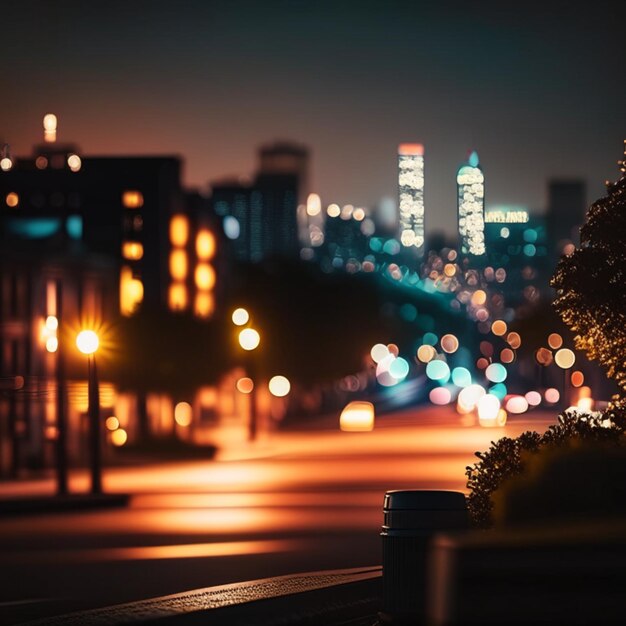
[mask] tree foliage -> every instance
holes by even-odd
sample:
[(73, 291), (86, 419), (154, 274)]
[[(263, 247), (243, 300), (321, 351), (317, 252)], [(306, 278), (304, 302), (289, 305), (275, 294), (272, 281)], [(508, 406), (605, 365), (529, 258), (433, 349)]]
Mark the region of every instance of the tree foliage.
[(620, 388), (626, 391), (626, 230), (626, 178), (623, 173), (626, 168), (622, 164), (622, 177), (615, 183), (607, 184), (607, 195), (594, 203), (588, 211), (585, 224), (581, 227), (581, 246), (570, 255), (561, 258), (551, 283), (558, 293), (553, 305), (565, 323), (575, 335), (574, 339), (577, 349), (584, 350), (591, 360), (597, 360), (606, 370), (608, 376), (615, 379)]

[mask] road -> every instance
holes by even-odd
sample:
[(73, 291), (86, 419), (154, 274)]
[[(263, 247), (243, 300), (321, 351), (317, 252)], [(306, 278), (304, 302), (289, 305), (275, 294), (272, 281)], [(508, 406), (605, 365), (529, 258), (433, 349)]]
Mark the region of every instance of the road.
[[(383, 495), (387, 489), (426, 488), (465, 490), (465, 466), (474, 461), (473, 452), (487, 449), (490, 441), (504, 435), (513, 436), (530, 428), (542, 431), (554, 418), (537, 413), (511, 420), (504, 428), (488, 429), (462, 424), (462, 418), (447, 410), (431, 409), (380, 417), (371, 433), (342, 433), (335, 429), (275, 433), (264, 441), (240, 449), (223, 451), (216, 459), (107, 469), (104, 478), (105, 491), (132, 493), (129, 508), (0, 518), (0, 565), (4, 574), (0, 592), (0, 624), (15, 624), (29, 619), (226, 583), (304, 571), (380, 564), (380, 531)], [(0, 484), (0, 497), (52, 492), (52, 479)], [(88, 489), (86, 472), (77, 472), (71, 475), (71, 487), (74, 492)]]

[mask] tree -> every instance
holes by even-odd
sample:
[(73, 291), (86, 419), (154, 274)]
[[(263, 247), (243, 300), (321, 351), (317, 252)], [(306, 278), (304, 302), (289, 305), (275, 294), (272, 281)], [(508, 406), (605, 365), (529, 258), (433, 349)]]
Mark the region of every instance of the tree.
[(581, 246), (570, 255), (561, 258), (551, 282), (557, 293), (554, 306), (565, 323), (575, 334), (574, 340), (577, 349), (585, 351), (589, 359), (596, 360), (606, 369), (607, 375), (615, 380), (623, 392), (626, 390), (626, 159), (619, 162), (622, 175), (616, 183), (607, 183), (607, 196), (596, 201), (588, 210), (585, 224), (581, 227)]

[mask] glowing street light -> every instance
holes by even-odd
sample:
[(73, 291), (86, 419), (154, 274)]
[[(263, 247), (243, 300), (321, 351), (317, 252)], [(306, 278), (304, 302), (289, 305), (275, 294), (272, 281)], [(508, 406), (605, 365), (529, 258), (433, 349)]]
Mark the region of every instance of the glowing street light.
[(88, 368), (88, 409), (91, 456), (91, 490), (93, 494), (102, 494), (102, 478), (101, 441), (99, 389), (98, 382), (95, 354), (99, 346), (99, 337), (93, 330), (83, 330), (76, 336), (76, 345), (79, 351), (87, 356)]

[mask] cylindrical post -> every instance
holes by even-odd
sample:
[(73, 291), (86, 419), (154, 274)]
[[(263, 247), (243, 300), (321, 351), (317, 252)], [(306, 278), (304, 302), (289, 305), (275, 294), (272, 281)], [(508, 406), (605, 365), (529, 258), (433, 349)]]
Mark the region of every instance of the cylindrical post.
[[(56, 404), (56, 418), (57, 428), (56, 449), (57, 495), (66, 495), (68, 491), (67, 432), (67, 416), (65, 366), (65, 335), (61, 335), (56, 354), (56, 381), (57, 385)], [(58, 320), (59, 333), (64, 329), (63, 323), (63, 298), (61, 281), (57, 281), (56, 292), (56, 316)]]
[(88, 390), (89, 404), (88, 411), (90, 426), (91, 456), (91, 490), (93, 494), (98, 494), (102, 493), (101, 467), (101, 434), (99, 410), (99, 393), (95, 354), (88, 355)]
[(407, 490), (386, 492), (384, 503), (384, 522), (382, 528), (383, 570), (383, 611), (379, 614), (382, 623), (399, 624), (421, 624), (425, 621), (426, 561), (430, 538), (438, 531), (468, 528), (468, 519), (465, 498), (462, 493), (450, 491)]

